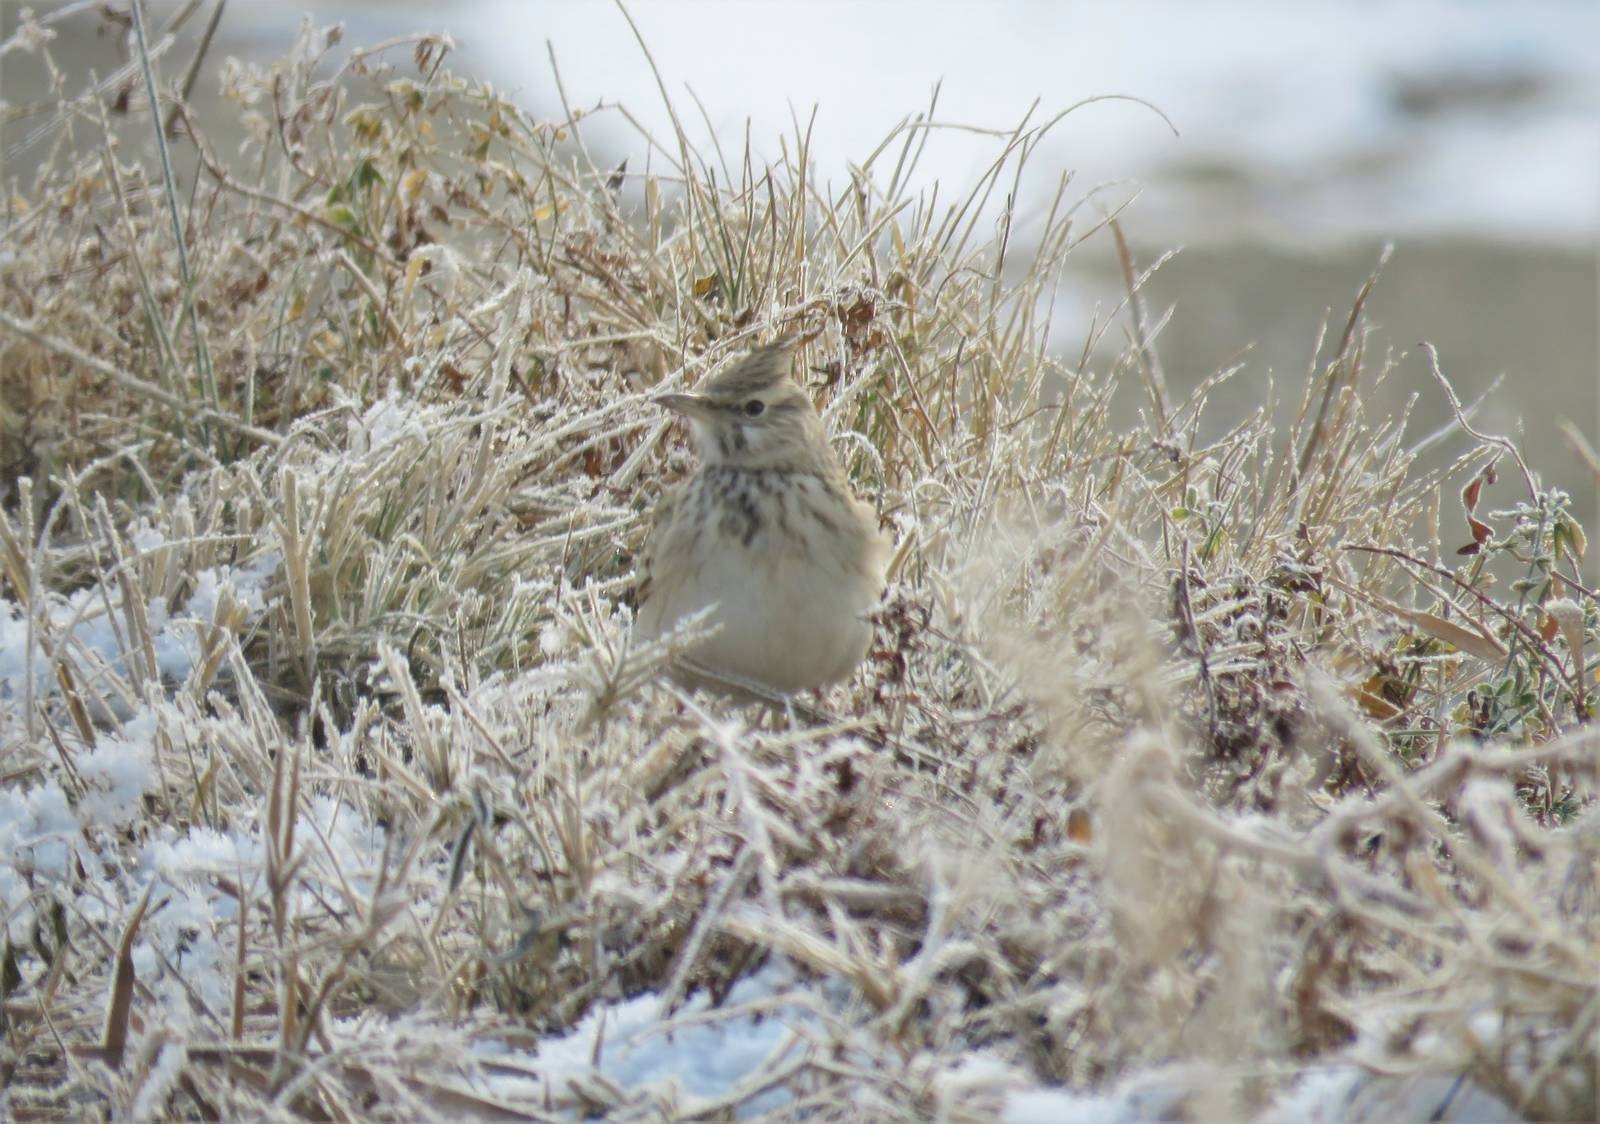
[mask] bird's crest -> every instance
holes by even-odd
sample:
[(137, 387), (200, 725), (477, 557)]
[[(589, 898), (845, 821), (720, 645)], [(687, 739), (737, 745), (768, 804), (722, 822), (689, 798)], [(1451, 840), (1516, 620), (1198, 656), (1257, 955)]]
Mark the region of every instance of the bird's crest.
[(790, 375), (794, 345), (792, 340), (784, 340), (757, 349), (707, 381), (701, 392), (708, 397), (719, 399), (739, 399), (769, 389)]

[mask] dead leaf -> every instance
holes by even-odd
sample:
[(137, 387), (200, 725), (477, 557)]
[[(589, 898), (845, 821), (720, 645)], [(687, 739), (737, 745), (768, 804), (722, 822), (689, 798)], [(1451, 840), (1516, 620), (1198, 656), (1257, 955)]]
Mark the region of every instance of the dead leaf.
[(1093, 838), (1093, 830), (1092, 821), (1087, 811), (1082, 808), (1073, 808), (1069, 814), (1067, 825), (1067, 835), (1070, 840), (1078, 844), (1087, 845), (1091, 843)]
[(1507, 652), (1504, 645), (1493, 637), (1467, 628), (1434, 614), (1392, 606), (1390, 610), (1395, 612), (1424, 633), (1449, 644), (1461, 651), (1491, 661), (1503, 660)]
[(153, 881), (146, 886), (145, 892), (123, 932), (117, 950), (112, 992), (105, 1025), (102, 1047), (104, 1060), (114, 1069), (120, 1065), (126, 1046), (136, 980), (132, 952), (134, 941), (147, 909), (154, 886)]
[(1397, 693), (1396, 686), (1400, 681), (1387, 672), (1380, 670), (1368, 678), (1362, 685), (1358, 693), (1358, 706), (1367, 716), (1380, 721), (1388, 721), (1404, 713), (1402, 705), (1390, 697)]

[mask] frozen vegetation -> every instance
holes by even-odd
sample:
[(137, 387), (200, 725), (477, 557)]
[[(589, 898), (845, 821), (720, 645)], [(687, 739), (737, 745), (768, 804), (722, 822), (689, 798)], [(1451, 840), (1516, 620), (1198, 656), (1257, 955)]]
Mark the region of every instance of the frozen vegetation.
[[(13, 1119), (919, 1119), (1041, 1121), (1595, 1119), (1600, 1016), (1595, 597), (1580, 577), (1585, 532), (1530, 453), (1476, 427), (1470, 402), (1437, 434), (1363, 408), (1393, 357), (1368, 350), (1360, 292), (1327, 329), (1283, 427), (1266, 401), (1208, 445), (1195, 436), (1216, 378), (1185, 398), (1169, 392), (1138, 261), (1088, 324), (1051, 324), (1054, 278), (1083, 239), (1124, 244), (1118, 214), (1069, 177), (1023, 239), (1005, 202), (1050, 117), (992, 133), (992, 167), (973, 184), (907, 187), (939, 108), (915, 114), (852, 167), (817, 167), (803, 118), (758, 165), (736, 135), (707, 151), (640, 127), (626, 168), (593, 166), (585, 124), (636, 120), (610, 103), (539, 120), (446, 69), (448, 41), (425, 35), (369, 54), (308, 26), (293, 54), (268, 69), (229, 63), (223, 81), (245, 145), (220, 153), (174, 98), (151, 121), (149, 56), (182, 73), (152, 30), (115, 96), (65, 100), (37, 180), (8, 186), (0, 239), (0, 892), (5, 908), (0, 1114)], [(897, 544), (872, 652), (849, 683), (777, 715), (678, 690), (658, 674), (673, 645), (630, 645), (632, 571), (650, 502), (688, 467), (682, 438), (651, 399), (784, 332), (801, 336), (800, 361), (853, 479)], [(50, 51), (49, 27), (26, 22), (5, 51)], [(1446, 472), (1413, 468), (1424, 441), (1459, 454)], [(122, 107), (147, 126), (135, 143), (108, 119)], [(1415, 394), (1454, 398), (1439, 369)]]

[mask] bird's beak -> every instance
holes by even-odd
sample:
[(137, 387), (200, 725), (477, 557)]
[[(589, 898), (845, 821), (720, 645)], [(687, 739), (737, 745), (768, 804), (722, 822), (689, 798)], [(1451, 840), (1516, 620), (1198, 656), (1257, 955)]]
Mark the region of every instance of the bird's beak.
[(654, 398), (655, 403), (675, 412), (690, 418), (704, 418), (707, 414), (707, 402), (702, 396), (688, 394), (668, 394)]

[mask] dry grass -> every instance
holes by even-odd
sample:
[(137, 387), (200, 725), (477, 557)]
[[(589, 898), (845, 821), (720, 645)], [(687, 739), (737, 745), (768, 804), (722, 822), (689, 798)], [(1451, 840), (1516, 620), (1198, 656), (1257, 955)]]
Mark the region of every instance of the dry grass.
[[(180, 187), (154, 152), (111, 145), (101, 98), (64, 107), (46, 171), (11, 197), (0, 234), (0, 656), (0, 765), (5, 781), (4, 1113), (19, 1118), (102, 1116), (389, 1118), (477, 1114), (992, 1118), (1008, 1088), (1104, 1090), (1143, 1076), (1196, 1119), (1250, 1116), (1319, 1066), (1350, 1064), (1382, 1091), (1459, 1074), (1531, 1119), (1595, 1118), (1600, 1001), (1593, 664), (1596, 603), (1575, 577), (1583, 531), (1515, 451), (1460, 422), (1457, 470), (1437, 480), (1413, 474), (1404, 418), (1366, 416), (1362, 395), (1390, 366), (1366, 351), (1359, 306), (1305, 384), (1293, 427), (1275, 430), (1265, 407), (1208, 447), (1194, 437), (1210, 386), (1173, 401), (1136, 292), (1066, 357), (1045, 349), (1054, 279), (1082, 238), (1114, 236), (1093, 197), (1066, 181), (1042, 225), (1014, 232), (1007, 196), (1044, 124), (996, 134), (993, 171), (961, 198), (908, 189), (933, 112), (911, 119), (847, 179), (811, 165), (803, 127), (774, 164), (639, 133), (629, 172), (593, 166), (578, 119), (542, 122), (442, 68), (446, 44), (428, 37), (314, 73), (329, 44), (309, 29), (294, 54), (266, 72), (231, 66), (227, 88), (252, 137), (242, 159), (223, 159), (172, 104), (175, 157), (199, 152), (198, 182)], [(784, 331), (808, 338), (801, 354), (853, 475), (900, 544), (870, 661), (810, 717), (777, 723), (660, 684), (661, 651), (629, 649), (627, 590), (649, 500), (684, 468), (680, 443), (648, 397)], [(739, 980), (783, 964), (788, 983), (757, 1003), (796, 1021), (796, 1040), (718, 1100), (607, 1080), (510, 1082), (523, 1049), (616, 999), (652, 992), (699, 1021), (749, 1014), (722, 1003)], [(1134, 394), (1144, 424), (1115, 431), (1110, 403)], [(1130, 333), (1117, 363), (1091, 360), (1106, 331)]]

